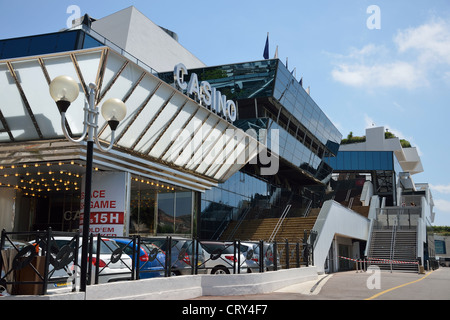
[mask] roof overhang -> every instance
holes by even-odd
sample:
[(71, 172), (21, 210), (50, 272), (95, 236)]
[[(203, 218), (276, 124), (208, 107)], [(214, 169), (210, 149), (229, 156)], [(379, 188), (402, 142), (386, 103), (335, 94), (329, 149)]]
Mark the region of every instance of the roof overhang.
[[(89, 83), (95, 83), (98, 89), (94, 104), (101, 106), (104, 101), (110, 98), (120, 98), (127, 106), (127, 115), (117, 128), (115, 144), (112, 152), (105, 154), (95, 152), (96, 161), (113, 165), (122, 170), (130, 170), (134, 166), (140, 171), (146, 171), (151, 174), (152, 169), (174, 177), (183, 177), (198, 185), (197, 189), (203, 190), (228, 178), (256, 156), (261, 145), (258, 141), (215, 113), (207, 109), (125, 57), (106, 47), (82, 50), (46, 55), (4, 60), (0, 60), (0, 91), (2, 98), (0, 105), (0, 143), (3, 150), (24, 144), (29, 148), (38, 148), (42, 145), (56, 145), (48, 142), (54, 140), (64, 144), (59, 111), (49, 93), (49, 84), (56, 76), (67, 75), (77, 80), (80, 84), (80, 89), (87, 98)], [(66, 126), (73, 136), (82, 135), (84, 99), (79, 97), (66, 112)], [(102, 141), (109, 141), (111, 132), (103, 118), (99, 116), (99, 136)], [(84, 146), (70, 146), (70, 150), (78, 149), (74, 155), (83, 158)], [(53, 150), (53, 156), (58, 157), (63, 156), (66, 150)]]
[(403, 170), (404, 171), (409, 173), (412, 175), (423, 172), (424, 171), (420, 157), (418, 153), (417, 148), (401, 148), (401, 149), (394, 151), (398, 161)]
[[(142, 178), (146, 178), (160, 182), (202, 192), (218, 184), (210, 179), (205, 179), (189, 173), (174, 169), (168, 166), (144, 159), (119, 150), (113, 150), (108, 153), (96, 152), (94, 154), (93, 165), (104, 170), (115, 170), (126, 171), (136, 175)], [(9, 168), (8, 175), (12, 177), (17, 173), (23, 175), (27, 172), (33, 173), (29, 165), (26, 170), (21, 168), (23, 164), (50, 163), (60, 162), (69, 163), (69, 161), (82, 162), (86, 160), (86, 147), (85, 143), (81, 144), (72, 143), (66, 140), (53, 140), (49, 141), (38, 141), (6, 144), (0, 145), (0, 164), (2, 167)], [(78, 173), (83, 174), (84, 168)], [(11, 168), (14, 164), (16, 168)], [(10, 181), (13, 185), (15, 181)]]

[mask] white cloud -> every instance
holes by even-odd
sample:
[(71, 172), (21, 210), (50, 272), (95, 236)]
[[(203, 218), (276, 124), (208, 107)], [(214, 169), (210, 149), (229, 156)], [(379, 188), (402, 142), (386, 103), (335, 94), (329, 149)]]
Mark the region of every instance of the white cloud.
[(430, 188), (434, 191), (438, 192), (442, 194), (450, 194), (450, 184), (448, 185), (434, 185), (430, 184)]
[(415, 88), (421, 85), (422, 75), (420, 71), (412, 65), (406, 62), (400, 61), (390, 63), (369, 65), (357, 64), (341, 64), (331, 72), (334, 79), (347, 85), (358, 87), (367, 87), (371, 88), (382, 87), (397, 87), (411, 89)]
[(435, 211), (437, 212), (441, 212), (450, 213), (450, 201), (441, 199), (434, 199), (433, 202), (434, 200)]
[(410, 28), (403, 31), (399, 31), (397, 35), (394, 37), (394, 41), (397, 45), (400, 53), (403, 53), (409, 50), (416, 50), (419, 54), (419, 59), (424, 63), (441, 63), (450, 64), (450, 24), (443, 20), (439, 19), (415, 28)]
[(398, 31), (393, 38), (393, 49), (389, 49), (383, 45), (369, 44), (360, 49), (350, 48), (348, 55), (334, 55), (336, 67), (331, 72), (333, 79), (348, 86), (368, 88), (370, 89), (387, 87), (411, 89), (430, 85), (429, 75), (434, 69), (440, 80), (448, 81), (450, 76), (450, 24), (443, 20), (435, 20), (417, 27)]

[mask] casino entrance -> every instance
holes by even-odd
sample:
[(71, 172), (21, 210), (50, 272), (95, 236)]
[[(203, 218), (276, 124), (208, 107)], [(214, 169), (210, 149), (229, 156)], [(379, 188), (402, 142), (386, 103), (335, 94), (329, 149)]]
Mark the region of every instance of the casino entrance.
[[(27, 231), (46, 230), (49, 226), (55, 231), (74, 232), (80, 229), (80, 204), (82, 200), (84, 165), (82, 160), (66, 160), (61, 161), (37, 162), (0, 166), (0, 226), (8, 231)], [(199, 193), (195, 191), (158, 180), (138, 175), (127, 173), (125, 201), (124, 228), (124, 235), (137, 234), (147, 236), (151, 235), (172, 234), (191, 236), (196, 229), (197, 198)], [(94, 166), (94, 175), (104, 173), (115, 172), (105, 166)]]

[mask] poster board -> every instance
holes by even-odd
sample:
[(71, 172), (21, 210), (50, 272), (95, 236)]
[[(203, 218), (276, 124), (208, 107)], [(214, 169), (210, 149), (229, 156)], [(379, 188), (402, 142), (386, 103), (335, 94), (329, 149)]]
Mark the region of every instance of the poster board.
[[(128, 173), (124, 172), (94, 172), (92, 176), (90, 221), (90, 233), (97, 234), (107, 237), (121, 237), (126, 235), (126, 225), (128, 208), (127, 201), (127, 189), (129, 177)], [(84, 194), (85, 179), (83, 176), (80, 210), (80, 233), (83, 229), (85, 192)]]

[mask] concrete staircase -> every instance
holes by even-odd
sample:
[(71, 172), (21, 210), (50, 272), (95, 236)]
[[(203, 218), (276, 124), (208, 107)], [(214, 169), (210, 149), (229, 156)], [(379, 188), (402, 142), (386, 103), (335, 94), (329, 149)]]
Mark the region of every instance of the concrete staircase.
[[(286, 218), (275, 237), (277, 244), (281, 268), (286, 268), (286, 239), (289, 243), (289, 263), (290, 267), (296, 267), (296, 243), (300, 243), (299, 250), (300, 258), (303, 248), (302, 243), (303, 241), (305, 230), (307, 231), (307, 237), (308, 237), (317, 219), (316, 215), (312, 216), (306, 217), (298, 217)], [(279, 220), (279, 218), (268, 218), (264, 219), (244, 220), (236, 231), (232, 240), (237, 239), (244, 241), (257, 241), (261, 240), (268, 241), (273, 231)], [(229, 235), (234, 229), (238, 221), (232, 221), (228, 227), (222, 235), (220, 240), (224, 241), (229, 240)], [(303, 263), (303, 259), (301, 259), (301, 263)]]
[[(404, 271), (417, 272), (419, 267), (411, 262), (417, 262), (417, 234), (416, 230), (399, 230), (387, 229), (385, 230), (373, 230), (368, 257), (373, 259), (379, 262), (374, 262), (373, 265), (378, 267), (383, 270), (389, 270)], [(383, 260), (393, 260), (392, 266), (389, 261), (381, 262)], [(404, 262), (410, 262), (410, 263), (399, 263), (399, 261)]]
[[(243, 241), (256, 241), (263, 240), (268, 241), (279, 219), (277, 218), (269, 218), (265, 219), (244, 220), (235, 233), (234, 238)], [(311, 231), (317, 219), (317, 216), (312, 216), (310, 217), (298, 217), (286, 218), (283, 223), (274, 240), (278, 242), (283, 242), (287, 239), (290, 242), (301, 242), (304, 235), (304, 230)], [(221, 237), (221, 240), (230, 240), (229, 236), (236, 225), (238, 221), (232, 221)]]

